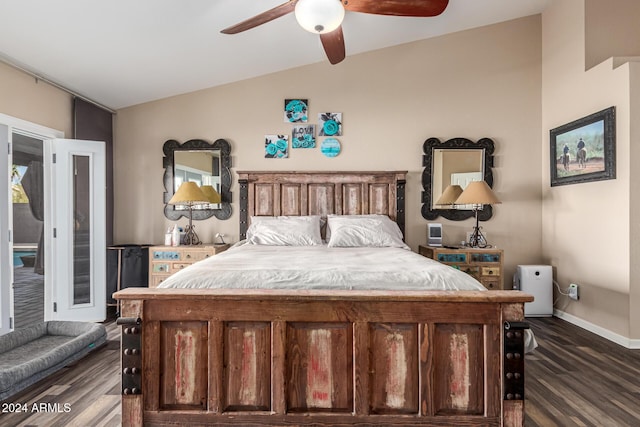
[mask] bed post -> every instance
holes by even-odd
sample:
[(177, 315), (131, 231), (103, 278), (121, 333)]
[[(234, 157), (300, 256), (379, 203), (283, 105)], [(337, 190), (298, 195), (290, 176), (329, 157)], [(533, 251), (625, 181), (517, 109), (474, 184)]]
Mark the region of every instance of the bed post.
[(238, 180), (240, 187), (240, 232), (239, 239), (242, 240), (246, 238), (246, 234), (248, 226), (248, 179), (243, 177)]
[(396, 202), (397, 213), (396, 214), (396, 221), (401, 231), (404, 239), (405, 233), (405, 189), (406, 179), (397, 179)]
[(503, 350), (503, 358), (501, 362), (502, 394), (502, 409), (503, 427), (524, 427), (524, 375), (524, 330), (529, 328), (528, 323), (524, 321), (524, 304), (520, 303), (502, 304), (502, 311), (503, 329), (501, 335)]
[(142, 326), (140, 326), (142, 321), (143, 301), (139, 300), (120, 300), (122, 317), (119, 318), (117, 323), (122, 326), (120, 363), (122, 374), (122, 426), (127, 427), (137, 427), (144, 425), (144, 400), (143, 396), (144, 388), (142, 384)]

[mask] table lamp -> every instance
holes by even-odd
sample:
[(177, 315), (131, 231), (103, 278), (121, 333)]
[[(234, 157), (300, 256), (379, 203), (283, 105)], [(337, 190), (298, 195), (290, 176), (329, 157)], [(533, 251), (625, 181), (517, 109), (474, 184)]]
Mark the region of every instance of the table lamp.
[(221, 203), (221, 195), (215, 190), (213, 186), (209, 185), (202, 185), (200, 188), (207, 198), (210, 204), (217, 204)]
[(168, 203), (174, 205), (181, 205), (188, 206), (189, 210), (189, 225), (186, 227), (184, 241), (184, 245), (197, 245), (201, 243), (196, 233), (192, 224), (193, 205), (198, 204), (209, 203), (209, 199), (207, 197), (195, 182), (183, 182)]
[(437, 206), (448, 206), (449, 209), (453, 209), (459, 196), (460, 196), (463, 191), (459, 185), (452, 184), (447, 186), (442, 194), (438, 199), (435, 204)]
[(495, 195), (491, 189), (485, 181), (474, 181), (469, 183), (462, 193), (454, 203), (460, 205), (468, 204), (473, 205), (473, 210), (475, 214), (476, 222), (474, 229), (469, 241), (469, 246), (475, 248), (486, 247), (486, 240), (480, 231), (478, 215), (478, 211), (485, 205), (500, 204), (501, 202)]

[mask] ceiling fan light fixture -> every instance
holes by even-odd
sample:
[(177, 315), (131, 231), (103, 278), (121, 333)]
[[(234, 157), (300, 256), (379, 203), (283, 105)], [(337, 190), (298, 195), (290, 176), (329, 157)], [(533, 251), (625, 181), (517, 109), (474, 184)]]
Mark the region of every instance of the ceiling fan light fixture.
[(340, 0), (298, 0), (295, 7), (295, 17), (299, 24), (306, 30), (315, 34), (322, 34), (331, 32), (337, 29), (341, 24), (344, 18), (345, 12), (344, 7)]

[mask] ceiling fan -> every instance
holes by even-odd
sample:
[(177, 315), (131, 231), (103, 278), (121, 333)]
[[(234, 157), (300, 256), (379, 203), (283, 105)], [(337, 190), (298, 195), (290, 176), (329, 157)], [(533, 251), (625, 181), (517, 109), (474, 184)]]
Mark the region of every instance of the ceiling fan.
[(236, 34), (258, 26), (288, 14), (294, 12), (298, 23), (306, 30), (319, 35), (326, 54), (331, 64), (337, 64), (345, 58), (345, 47), (343, 33), (341, 26), (345, 11), (394, 16), (423, 17), (430, 17), (440, 15), (446, 8), (450, 0), (288, 0), (287, 2), (273, 8), (221, 31), (225, 34)]

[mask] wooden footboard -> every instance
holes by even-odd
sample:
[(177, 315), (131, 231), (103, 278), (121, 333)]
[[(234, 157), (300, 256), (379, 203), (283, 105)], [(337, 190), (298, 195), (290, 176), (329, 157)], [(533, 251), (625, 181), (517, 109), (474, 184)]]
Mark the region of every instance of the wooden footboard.
[[(242, 425), (392, 425), (522, 426), (524, 417), (522, 334), (516, 322), (523, 320), (523, 304), (533, 297), (516, 291), (470, 292), (409, 292), (265, 291), (153, 289), (130, 288), (114, 294), (122, 302), (123, 346), (123, 390), (122, 403), (123, 425), (211, 424)], [(509, 340), (504, 330), (506, 322), (510, 322)]]

